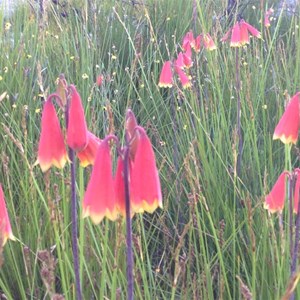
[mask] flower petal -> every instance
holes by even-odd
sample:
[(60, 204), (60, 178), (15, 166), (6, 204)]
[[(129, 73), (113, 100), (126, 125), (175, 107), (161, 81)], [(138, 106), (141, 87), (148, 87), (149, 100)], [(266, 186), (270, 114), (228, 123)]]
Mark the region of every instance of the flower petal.
[(265, 199), (264, 208), (269, 210), (271, 213), (278, 212), (276, 211), (281, 212), (284, 206), (285, 199), (286, 195), (286, 175), (290, 173), (283, 171), (277, 180), (269, 194), (267, 195)]
[(280, 139), (283, 143), (287, 144), (291, 143), (295, 144), (297, 143), (299, 127), (299, 120), (300, 122), (299, 113), (299, 108), (300, 92), (299, 92), (293, 96), (288, 105), (279, 122), (276, 127), (273, 135), (273, 139)]
[(115, 192), (115, 185), (112, 172), (112, 165), (111, 161), (110, 148), (109, 144), (110, 136), (108, 136), (99, 145), (95, 162), (91, 176), (90, 180), (87, 187), (83, 202), (83, 216), (85, 217), (90, 216), (93, 222), (96, 224), (100, 223), (104, 217), (106, 217), (111, 220), (115, 220), (117, 217), (116, 201)]
[(66, 152), (64, 140), (59, 121), (57, 117), (56, 112), (54, 106), (50, 97), (45, 103), (43, 109), (41, 124), (41, 131), (38, 149), (38, 158), (35, 164), (39, 164), (43, 172), (45, 172), (53, 165), (59, 168), (63, 168), (67, 160), (67, 152)]
[(88, 143), (86, 147), (82, 150), (78, 152), (77, 151), (77, 156), (80, 161), (80, 165), (83, 167), (85, 167), (89, 165), (93, 165), (94, 164), (98, 148), (101, 142), (101, 139), (100, 139), (90, 132), (88, 130)]
[(142, 212), (146, 211), (151, 213), (158, 207), (162, 207), (162, 199), (160, 183), (158, 173), (158, 171), (156, 167), (155, 158), (151, 143), (145, 131), (142, 127), (137, 127), (140, 135), (138, 146), (135, 157), (135, 160), (132, 166), (132, 170), (130, 178), (130, 184), (131, 206), (132, 213)]
[(166, 61), (164, 64), (161, 72), (158, 86), (161, 87), (166, 87), (171, 88), (173, 85), (172, 72), (171, 65), (171, 61)]
[(69, 147), (76, 151), (81, 151), (86, 147), (88, 140), (88, 132), (84, 114), (84, 110), (82, 104), (81, 98), (74, 85), (70, 85), (71, 93), (72, 93), (71, 98), (69, 110), (69, 116), (67, 132), (67, 143)]
[(15, 240), (15, 238), (13, 235), (7, 210), (5, 202), (4, 195), (1, 184), (0, 185), (0, 242), (1, 242), (0, 246), (4, 246), (7, 241), (7, 239)]

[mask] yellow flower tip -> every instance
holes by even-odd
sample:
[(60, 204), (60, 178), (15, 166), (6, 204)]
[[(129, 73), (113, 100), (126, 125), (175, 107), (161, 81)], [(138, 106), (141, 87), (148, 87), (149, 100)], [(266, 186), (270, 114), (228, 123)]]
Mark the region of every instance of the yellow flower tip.
[(187, 83), (183, 85), (183, 89), (185, 90), (186, 89), (191, 88), (191, 83)]
[(287, 144), (291, 144), (289, 143), (296, 144), (297, 142), (297, 138), (294, 138), (294, 137), (290, 135), (291, 136), (280, 135), (280, 136), (274, 133), (273, 136), (273, 140), (277, 140), (277, 139), (281, 140), (282, 143)]
[(263, 205), (264, 209), (267, 209), (270, 213), (274, 214), (272, 213), (281, 212), (282, 212), (282, 210), (272, 209), (270, 208), (268, 203), (264, 203), (264, 207)]
[(209, 51), (213, 51), (218, 49), (216, 48), (218, 47), (215, 46), (207, 48)]
[(80, 161), (80, 166), (84, 168), (85, 168), (90, 165), (93, 164), (88, 160), (84, 160)]
[(4, 234), (1, 239), (2, 239), (2, 246), (3, 248), (6, 243), (7, 241), (8, 240), (16, 241), (16, 239), (12, 232), (8, 232), (10, 233), (4, 233)]
[(145, 213), (143, 212), (153, 213), (158, 207), (163, 208), (162, 201), (160, 201), (157, 199), (156, 198), (152, 204), (147, 203), (149, 202), (145, 200), (142, 201), (140, 205), (136, 205), (136, 204), (131, 205), (132, 211), (134, 213)]
[(241, 42), (231, 42), (230, 45), (230, 47), (241, 47), (242, 46)]
[(118, 218), (119, 214), (119, 213), (116, 208), (112, 211), (106, 209), (105, 213), (97, 213), (91, 212), (90, 207), (90, 206), (85, 207), (84, 205), (83, 210), (82, 217), (85, 218), (90, 217), (92, 221), (95, 225), (97, 225), (102, 222), (102, 221), (105, 217), (112, 221), (114, 221)]
[(57, 160), (53, 160), (49, 162), (40, 161), (38, 158), (33, 165), (34, 168), (36, 165), (40, 165), (42, 172), (44, 173), (50, 169), (52, 165), (60, 169), (63, 169), (65, 165), (69, 160), (67, 156), (63, 156), (59, 161)]
[(158, 86), (162, 88), (170, 88), (174, 85), (171, 84), (163, 83), (159, 83)]

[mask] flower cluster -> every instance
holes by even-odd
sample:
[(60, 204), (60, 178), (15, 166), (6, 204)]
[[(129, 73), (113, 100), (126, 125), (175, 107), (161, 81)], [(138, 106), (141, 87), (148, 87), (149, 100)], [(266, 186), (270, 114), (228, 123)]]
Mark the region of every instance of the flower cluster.
[(176, 59), (172, 62), (170, 61), (166, 61), (163, 66), (160, 76), (159, 81), (159, 87), (166, 87), (171, 88), (173, 85), (173, 68), (181, 83), (184, 90), (185, 89), (191, 87), (191, 83), (188, 74), (188, 69), (193, 66), (192, 54), (192, 48), (196, 53), (200, 52), (201, 48), (204, 48), (211, 51), (216, 49), (216, 46), (209, 33), (203, 33), (194, 38), (192, 30), (190, 31), (183, 37), (182, 48), (184, 50), (179, 52)]
[(271, 23), (270, 25), (270, 18), (271, 20), (270, 16), (274, 13), (274, 9), (272, 8), (268, 9), (265, 13), (264, 18), (264, 26), (266, 27), (270, 27)]
[[(122, 149), (119, 148), (119, 142), (116, 136), (112, 135), (105, 137), (98, 148), (95, 162), (89, 183), (83, 201), (83, 213), (84, 217), (90, 216), (93, 222), (97, 224), (105, 217), (111, 220), (115, 220), (120, 215), (125, 216), (125, 181), (129, 182), (130, 207), (131, 215), (146, 211), (151, 213), (158, 207), (162, 207), (162, 199), (160, 183), (154, 155), (150, 140), (145, 131), (142, 127), (138, 126), (134, 114), (129, 110), (126, 115), (126, 136), (128, 141)], [(110, 145), (113, 140), (116, 143), (118, 156), (117, 165), (115, 174), (113, 175), (111, 151)], [(128, 161), (128, 169), (125, 173), (126, 158)]]
[[(273, 139), (280, 139), (283, 143), (288, 145), (297, 143), (300, 120), (299, 111), (300, 91), (292, 97), (287, 106), (279, 122), (276, 127), (273, 135)], [(297, 176), (294, 192), (294, 212), (298, 212), (298, 203), (300, 183), (300, 169), (298, 168), (291, 172), (286, 171), (282, 172), (272, 189), (270, 193), (266, 196), (264, 206), (267, 209), (272, 213), (277, 212), (277, 211), (281, 212), (284, 206), (285, 199), (286, 195), (286, 175), (290, 180), (291, 176)]]
[(46, 172), (52, 165), (58, 168), (63, 168), (68, 159), (63, 132), (60, 125), (53, 102), (54, 98), (65, 109), (67, 122), (66, 139), (67, 145), (76, 152), (82, 166), (84, 167), (94, 163), (96, 152), (101, 140), (98, 138), (87, 129), (81, 98), (74, 85), (70, 85), (67, 89), (69, 93), (69, 98), (68, 105), (66, 105), (64, 99), (57, 94), (50, 94), (45, 103), (44, 103), (41, 122), (41, 131), (38, 149), (38, 157), (35, 164), (39, 164), (43, 172)]
[(240, 47), (249, 44), (249, 33), (255, 37), (260, 38), (261, 38), (261, 33), (255, 28), (251, 25), (246, 22), (242, 19), (241, 20), (236, 22), (232, 28), (230, 28), (221, 40), (223, 42), (227, 41), (230, 36), (230, 46), (233, 47)]

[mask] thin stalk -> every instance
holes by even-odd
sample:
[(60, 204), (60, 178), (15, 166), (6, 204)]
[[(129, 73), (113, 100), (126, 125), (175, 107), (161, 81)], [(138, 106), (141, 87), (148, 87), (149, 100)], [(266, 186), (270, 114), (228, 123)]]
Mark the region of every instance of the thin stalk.
[(236, 173), (237, 177), (240, 177), (241, 169), (242, 152), (243, 148), (243, 143), (241, 127), (241, 107), (240, 88), (241, 85), (240, 80), (240, 76), (239, 57), (239, 50), (240, 49), (236, 48), (236, 60), (235, 64), (236, 82), (237, 103), (237, 126), (238, 146), (238, 153), (236, 167)]
[[(76, 185), (76, 175), (75, 156), (75, 152), (69, 147), (69, 157), (71, 168), (71, 217), (72, 227), (71, 225), (72, 231), (72, 244), (73, 260), (75, 277), (76, 293), (76, 300), (82, 300), (82, 294), (80, 280), (80, 272), (79, 263), (78, 246), (77, 239), (78, 235), (78, 231), (77, 208)], [(68, 127), (68, 112), (69, 106), (67, 102), (65, 113), (66, 127)]]
[[(296, 271), (298, 255), (299, 251), (300, 230), (300, 200), (298, 203), (297, 211), (296, 224), (295, 235), (294, 250), (291, 265), (291, 278), (295, 275)], [(292, 300), (296, 299), (295, 298), (295, 291), (293, 291), (289, 299)], [(296, 175), (299, 176), (299, 174)], [(293, 190), (294, 192), (294, 189)], [(299, 194), (299, 191), (298, 192)]]
[(133, 300), (134, 298), (134, 290), (133, 283), (134, 285), (133, 274), (133, 267), (134, 263), (133, 261), (132, 238), (132, 227), (130, 207), (130, 203), (129, 180), (129, 151), (128, 142), (126, 148), (125, 146), (124, 161), (124, 174), (125, 196), (126, 218), (126, 241), (127, 263), (127, 268), (126, 272), (127, 276), (127, 299), (129, 300)]

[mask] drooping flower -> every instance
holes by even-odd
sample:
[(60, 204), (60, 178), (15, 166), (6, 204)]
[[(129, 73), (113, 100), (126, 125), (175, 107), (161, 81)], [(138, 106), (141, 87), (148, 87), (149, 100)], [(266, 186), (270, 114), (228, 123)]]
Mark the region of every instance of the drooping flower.
[(188, 43), (185, 53), (183, 53), (183, 59), (184, 65), (187, 69), (188, 68), (192, 67), (193, 63), (192, 58), (192, 52), (191, 47)]
[(41, 131), (38, 149), (38, 156), (37, 160), (35, 164), (39, 164), (43, 172), (45, 172), (53, 165), (59, 168), (63, 168), (68, 158), (65, 146), (64, 140), (59, 121), (57, 117), (55, 109), (51, 99), (54, 95), (50, 95), (44, 105), (43, 110), (41, 124)]
[(277, 180), (269, 194), (267, 195), (265, 199), (264, 208), (269, 210), (272, 213), (277, 212), (281, 212), (284, 206), (285, 199), (286, 195), (286, 177), (289, 173), (287, 171), (283, 171)]
[(83, 216), (85, 217), (90, 216), (93, 222), (96, 224), (100, 223), (104, 217), (106, 217), (111, 220), (115, 220), (118, 216), (116, 205), (115, 184), (112, 172), (112, 166), (109, 142), (113, 136), (108, 136), (99, 145), (96, 158), (92, 172), (90, 180), (87, 187), (83, 202)]
[(291, 143), (295, 144), (297, 143), (299, 127), (299, 120), (300, 122), (299, 114), (299, 110), (300, 92), (297, 92), (291, 99), (288, 105), (285, 110), (285, 111), (276, 127), (273, 135), (273, 139), (280, 139), (284, 144), (288, 144)]
[(102, 75), (98, 75), (96, 79), (96, 85), (99, 87), (102, 85), (104, 78), (105, 77), (101, 74)]
[(7, 241), (7, 239), (15, 240), (15, 238), (13, 235), (7, 210), (5, 202), (4, 194), (2, 188), (1, 183), (0, 185), (0, 238), (1, 246), (3, 247)]
[(158, 86), (161, 87), (166, 87), (170, 88), (173, 86), (172, 71), (171, 65), (171, 61), (166, 61), (164, 64), (161, 72)]
[(195, 40), (193, 34), (192, 30), (191, 32), (190, 30), (189, 32), (187, 32), (183, 39), (182, 47), (184, 51), (187, 51), (188, 47), (189, 46), (193, 48), (195, 47)]
[(89, 165), (93, 165), (94, 164), (98, 148), (101, 142), (101, 140), (92, 133), (88, 131), (88, 142), (86, 147), (82, 150), (78, 152), (77, 151), (77, 156), (80, 161), (80, 165), (83, 167), (85, 167)]
[(269, 19), (272, 14), (274, 13), (274, 9), (272, 8), (271, 8), (265, 12), (264, 19), (264, 26), (266, 27), (270, 27), (271, 23), (270, 25), (270, 19)]
[(140, 136), (134, 162), (133, 162), (131, 171), (130, 180), (130, 187), (131, 209), (132, 213), (137, 213), (146, 211), (151, 213), (158, 207), (162, 207), (162, 199), (160, 182), (156, 166), (155, 157), (152, 147), (151, 143), (144, 129), (138, 126), (136, 130)]
[(185, 66), (184, 61), (183, 53), (181, 52), (179, 52), (177, 58), (175, 62), (175, 68), (178, 67), (176, 68), (184, 69)]
[(212, 38), (209, 33), (205, 33), (207, 34), (203, 34), (203, 40), (204, 46), (207, 50), (212, 51), (217, 49), (217, 48)]
[(183, 70), (177, 67), (175, 67), (175, 70), (179, 77), (179, 79), (182, 85), (183, 89), (185, 89), (191, 87), (191, 83), (189, 78)]
[(225, 42), (229, 37), (231, 33), (231, 37), (230, 46), (233, 47), (239, 47), (244, 46), (244, 45), (249, 43), (249, 32), (254, 36), (258, 38), (261, 38), (261, 33), (255, 28), (243, 20), (241, 20), (236, 22), (232, 28), (228, 31), (227, 32), (221, 40), (223, 42)]
[(74, 85), (70, 85), (71, 95), (69, 111), (69, 117), (67, 131), (67, 143), (70, 148), (76, 151), (81, 151), (86, 147), (88, 140), (88, 132), (84, 114), (84, 110), (82, 104), (81, 98)]

